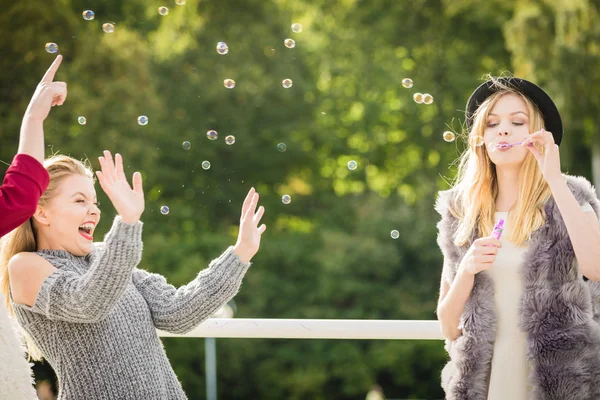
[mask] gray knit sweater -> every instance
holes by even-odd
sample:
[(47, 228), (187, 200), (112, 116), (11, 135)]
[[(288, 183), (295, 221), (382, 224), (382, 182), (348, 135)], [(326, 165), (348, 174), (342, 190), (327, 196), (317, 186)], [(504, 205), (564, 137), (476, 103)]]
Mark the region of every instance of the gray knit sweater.
[(98, 247), (88, 256), (78, 257), (62, 250), (42, 250), (37, 252), (58, 269), (43, 282), (33, 307), (13, 303), (17, 320), (34, 341), (57, 374), (59, 385), (59, 400), (132, 399), (155, 400), (187, 399), (169, 362), (155, 328), (175, 333), (184, 333), (192, 329), (207, 318), (238, 292), (243, 277), (251, 264), (240, 262), (231, 247), (216, 259), (190, 283), (177, 289), (167, 283), (164, 277), (136, 268), (142, 256), (142, 223), (126, 224), (116, 217), (103, 245)]

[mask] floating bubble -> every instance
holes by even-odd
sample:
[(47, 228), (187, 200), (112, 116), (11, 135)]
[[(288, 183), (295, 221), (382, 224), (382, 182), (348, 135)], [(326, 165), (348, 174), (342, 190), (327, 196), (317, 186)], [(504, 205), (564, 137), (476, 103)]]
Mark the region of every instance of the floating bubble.
[(300, 23), (295, 23), (291, 25), (291, 28), (294, 33), (298, 33), (302, 32), (303, 27), (302, 26)]
[(282, 203), (285, 204), (289, 204), (291, 201), (291, 196), (287, 194), (286, 194), (282, 196)]
[(350, 160), (347, 165), (349, 170), (356, 170), (358, 166), (357, 162), (353, 160)]
[(158, 13), (162, 16), (168, 15), (169, 11), (168, 7), (162, 6), (158, 8)]
[(218, 132), (214, 130), (209, 130), (206, 135), (208, 139), (212, 140), (216, 140), (218, 137)]
[(293, 83), (291, 79), (284, 79), (282, 82), (282, 86), (287, 89), (288, 88), (292, 87)]
[(185, 150), (190, 150), (191, 148), (191, 143), (188, 141), (184, 141), (182, 144), (182, 148)]
[(483, 136), (479, 135), (475, 135), (477, 136), (474, 136), (472, 140), (473, 140), (473, 144), (477, 147), (479, 147), (483, 145), (484, 144), (484, 140)]
[(426, 93), (424, 94), (423, 95), (423, 103), (428, 105), (433, 103), (433, 96), (427, 93)]
[(227, 135), (225, 139), (225, 143), (228, 145), (233, 145), (235, 142), (235, 136), (231, 135)]
[(94, 19), (95, 17), (95, 13), (91, 10), (86, 10), (82, 12), (83, 19), (89, 21)]
[(233, 89), (235, 86), (235, 81), (231, 79), (225, 79), (224, 82), (224, 86), (229, 89)]
[(149, 120), (147, 116), (143, 115), (141, 116), (139, 116), (137, 120), (138, 124), (143, 126), (148, 124)]
[(114, 24), (112, 23), (104, 23), (102, 26), (103, 31), (106, 33), (113, 33), (115, 29)]
[(402, 86), (405, 88), (411, 88), (413, 87), (413, 83), (412, 79), (408, 78), (404, 78), (402, 81)]
[(160, 210), (161, 214), (166, 215), (169, 213), (169, 207), (165, 205), (161, 206)]
[(86, 118), (82, 116), (79, 116), (78, 119), (78, 123), (81, 125), (85, 125), (87, 122)]
[(287, 148), (285, 143), (279, 143), (277, 146), (277, 150), (280, 152), (285, 152)]
[(219, 54), (223, 55), (227, 54), (229, 50), (228, 45), (224, 42), (218, 42), (216, 48), (216, 49)]
[(423, 103), (423, 94), (418, 92), (413, 95), (413, 99), (416, 103), (420, 104)]
[(212, 164), (208, 161), (203, 161), (202, 163), (202, 167), (205, 171), (206, 170), (210, 169), (211, 165)]
[(453, 132), (449, 131), (445, 131), (443, 134), (443, 139), (447, 142), (453, 142), (455, 139), (455, 135)]
[(296, 44), (294, 40), (290, 38), (286, 38), (288, 39), (285, 39), (284, 43), (287, 48), (294, 48)]
[(390, 235), (392, 239), (398, 239), (399, 237), (399, 231), (397, 230), (392, 230)]
[(57, 53), (58, 51), (58, 45), (55, 43), (50, 42), (45, 44), (45, 48), (46, 52), (51, 53)]
[(186, 0), (176, 0), (176, 4), (179, 5), (184, 5), (186, 4)]

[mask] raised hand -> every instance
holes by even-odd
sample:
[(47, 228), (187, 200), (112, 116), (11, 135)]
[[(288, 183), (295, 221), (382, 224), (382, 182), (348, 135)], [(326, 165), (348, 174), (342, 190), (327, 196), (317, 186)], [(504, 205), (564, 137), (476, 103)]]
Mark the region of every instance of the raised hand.
[(124, 173), (122, 157), (117, 152), (114, 163), (110, 151), (104, 150), (104, 156), (99, 157), (101, 167), (101, 171), (96, 172), (100, 185), (111, 201), (116, 210), (121, 217), (122, 221), (128, 223), (134, 223), (139, 220), (144, 210), (145, 205), (141, 173), (135, 172), (132, 179), (133, 189), (128, 183)]
[(264, 213), (264, 208), (262, 205), (256, 212), (256, 208), (259, 199), (259, 195), (253, 187), (247, 195), (243, 204), (240, 222), (240, 227), (237, 241), (234, 247), (234, 251), (243, 262), (249, 262), (251, 258), (255, 255), (259, 248), (262, 235), (267, 227), (263, 224), (259, 227), (258, 225)]
[[(545, 179), (549, 184), (556, 180), (562, 180), (562, 176), (560, 164), (559, 147), (555, 142), (552, 133), (543, 129), (540, 130), (540, 131), (533, 133), (526, 138), (522, 143), (535, 157), (542, 173)], [(534, 144), (538, 144), (541, 145), (541, 150), (537, 148)]]
[(49, 68), (36, 88), (25, 114), (26, 118), (42, 121), (46, 119), (52, 107), (57, 105), (59, 106), (63, 105), (67, 97), (67, 86), (66, 82), (54, 82), (55, 75), (62, 61), (62, 56), (59, 54)]

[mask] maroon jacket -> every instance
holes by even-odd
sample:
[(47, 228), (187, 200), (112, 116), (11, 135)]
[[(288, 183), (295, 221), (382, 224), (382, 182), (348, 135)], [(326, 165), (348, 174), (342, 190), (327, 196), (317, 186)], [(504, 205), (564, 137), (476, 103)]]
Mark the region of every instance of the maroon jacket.
[(39, 198), (46, 189), (49, 182), (49, 175), (43, 166), (34, 158), (25, 154), (17, 154), (14, 158), (12, 163), (5, 174), (4, 180), (0, 188), (0, 238), (24, 223), (34, 214)]

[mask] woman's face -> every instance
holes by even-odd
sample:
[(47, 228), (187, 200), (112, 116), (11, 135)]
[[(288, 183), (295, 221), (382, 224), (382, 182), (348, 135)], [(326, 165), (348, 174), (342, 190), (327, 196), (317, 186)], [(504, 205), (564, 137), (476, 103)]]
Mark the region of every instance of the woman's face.
[(66, 250), (77, 256), (83, 256), (89, 254), (93, 249), (93, 233), (100, 219), (100, 211), (98, 207), (93, 180), (86, 176), (75, 174), (64, 178), (58, 187), (53, 197), (45, 207), (38, 207), (35, 216), (38, 243), (49, 249)]
[(500, 97), (492, 109), (485, 123), (484, 136), (484, 141), (488, 155), (493, 163), (498, 167), (505, 166), (518, 166), (522, 164), (526, 158), (529, 151), (525, 147), (518, 145), (512, 147), (498, 148), (496, 146), (502, 143), (516, 143), (521, 142), (526, 139), (531, 132), (529, 132), (530, 117), (526, 104), (520, 96), (510, 93)]

